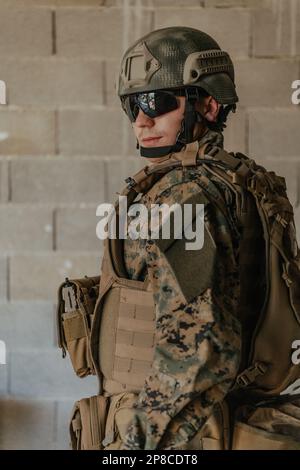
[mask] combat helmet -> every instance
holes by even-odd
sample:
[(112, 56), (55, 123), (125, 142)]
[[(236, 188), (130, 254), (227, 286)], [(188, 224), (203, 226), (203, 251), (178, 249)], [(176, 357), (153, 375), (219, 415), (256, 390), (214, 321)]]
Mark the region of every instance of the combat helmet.
[(194, 140), (194, 125), (205, 118), (195, 111), (194, 103), (202, 96), (212, 95), (221, 105), (217, 124), (206, 121), (206, 126), (218, 130), (222, 130), (229, 111), (235, 111), (238, 98), (235, 88), (234, 75), (234, 68), (229, 54), (221, 50), (217, 42), (209, 35), (199, 30), (187, 27), (170, 27), (151, 32), (134, 43), (125, 53), (122, 59), (120, 72), (117, 85), (118, 94), (125, 110), (124, 102), (129, 97), (137, 94), (160, 90), (167, 90), (186, 97), (186, 109), (180, 132), (174, 145), (169, 147), (151, 148), (141, 148), (141, 155), (149, 157), (161, 156), (171, 152), (179, 151), (188, 143)]

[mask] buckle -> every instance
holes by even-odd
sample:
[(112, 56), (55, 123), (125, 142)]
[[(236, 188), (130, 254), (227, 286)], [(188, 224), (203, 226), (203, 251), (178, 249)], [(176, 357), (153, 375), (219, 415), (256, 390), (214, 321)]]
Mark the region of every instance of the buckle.
[(248, 386), (251, 382), (249, 380), (246, 375), (242, 374), (243, 375), (238, 376), (236, 380), (236, 382), (240, 387), (244, 387)]
[(247, 188), (250, 192), (255, 193), (253, 194), (257, 196), (264, 197), (265, 198), (267, 194), (267, 186), (262, 184), (262, 183), (256, 175), (251, 176), (253, 177), (248, 178), (247, 183)]
[(256, 362), (253, 366), (251, 366), (247, 369), (246, 369), (237, 377), (236, 382), (240, 387), (246, 387), (255, 381), (256, 377), (260, 375), (262, 375), (267, 371), (267, 367), (264, 363), (260, 362)]
[(285, 229), (288, 224), (288, 221), (281, 216), (279, 216), (281, 215), (277, 213), (275, 220), (281, 224)]
[(64, 307), (65, 313), (70, 312), (78, 308), (78, 306), (74, 289), (74, 287), (71, 283), (70, 285), (67, 285), (63, 286), (62, 291), (62, 298), (64, 302)]
[(130, 177), (127, 177), (125, 180), (125, 181), (127, 184), (127, 186), (129, 189), (134, 187), (136, 184), (136, 180), (135, 182), (134, 178)]

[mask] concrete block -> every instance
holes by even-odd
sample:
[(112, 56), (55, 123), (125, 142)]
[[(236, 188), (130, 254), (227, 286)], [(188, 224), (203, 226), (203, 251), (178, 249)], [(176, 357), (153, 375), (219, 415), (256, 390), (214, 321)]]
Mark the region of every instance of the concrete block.
[(114, 6), (117, 0), (44, 0), (42, 1), (54, 2), (57, 8), (62, 7), (79, 7), (83, 8), (88, 6), (97, 7), (105, 6), (106, 7)]
[(83, 109), (79, 110), (62, 110), (59, 114), (59, 147), (61, 152), (65, 154), (80, 155), (119, 155), (123, 153), (122, 146), (122, 110), (107, 109), (103, 110), (92, 110)]
[(91, 251), (98, 252), (102, 251), (102, 241), (99, 240), (96, 235), (96, 227), (99, 219), (96, 215), (96, 205), (91, 208), (61, 208), (56, 211), (56, 250), (83, 251)]
[(204, 0), (205, 2), (205, 7), (217, 7), (221, 8), (236, 7), (243, 7), (255, 9), (253, 8), (260, 8), (267, 2), (264, 0)]
[(296, 229), (296, 234), (299, 247), (300, 245), (300, 206), (294, 208), (294, 214)]
[(0, 402), (0, 412), (1, 416), (0, 431), (0, 448), (7, 450), (47, 450), (52, 448), (54, 427), (54, 422), (55, 402), (45, 400), (3, 399)]
[(69, 358), (62, 359), (61, 354), (59, 350), (44, 351), (36, 350), (12, 353), (11, 366), (12, 371), (11, 378), (11, 394), (24, 397), (38, 397), (47, 399), (51, 398), (56, 399), (72, 399), (76, 400), (86, 396), (90, 396), (97, 393), (97, 380), (95, 376), (91, 376), (81, 379), (76, 376), (71, 366)]
[[(178, 7), (200, 7), (204, 2), (201, 0), (151, 0), (151, 4), (155, 9), (160, 8), (171, 8), (175, 6)], [(142, 5), (146, 6), (145, 7), (149, 6), (149, 1), (147, 0), (142, 0)], [(131, 5), (133, 6), (137, 3), (136, 0), (131, 0)]]
[(49, 56), (52, 52), (52, 38), (51, 13), (50, 9), (45, 9), (23, 8), (16, 8), (12, 9), (10, 4), (7, 8), (3, 8), (1, 3), (0, 8), (0, 56)]
[(250, 153), (253, 157), (272, 158), (294, 157), (298, 162), (300, 158), (299, 150), (300, 146), (300, 135), (299, 131), (300, 113), (300, 108), (291, 105), (291, 108), (263, 109), (254, 109), (249, 111), (249, 145)]
[(299, 55), (300, 51), (300, 10), (298, 0), (282, 2), (277, 0), (269, 4), (269, 8), (259, 9), (254, 13), (253, 24), (253, 52), (254, 56), (292, 56)]
[[(4, 397), (8, 395), (8, 379), (9, 375), (8, 368), (9, 356), (8, 354), (6, 358), (7, 364), (0, 364), (0, 401)], [(1, 428), (1, 423), (0, 425), (0, 430)], [(0, 339), (5, 340), (1, 338), (0, 338)], [(1, 431), (0, 434), (1, 436)]]
[[(16, 255), (11, 257), (10, 264), (10, 288), (12, 300), (43, 300), (56, 302), (57, 296), (57, 290), (60, 284), (64, 281), (65, 277), (73, 278), (84, 277), (85, 275), (92, 276), (98, 275), (100, 271), (100, 253), (77, 254), (71, 253), (62, 252), (58, 253), (47, 253), (36, 255)], [(30, 277), (28, 274), (30, 268)]]
[(98, 58), (105, 57), (120, 57), (122, 50), (122, 44), (123, 40), (122, 31), (123, 24), (122, 19), (122, 13), (120, 9), (93, 8), (91, 9), (58, 9), (56, 13), (57, 51), (59, 56), (82, 56), (89, 57), (93, 56)]
[(121, 48), (122, 54), (137, 40), (151, 31), (155, 30), (154, 21), (154, 12), (158, 10), (157, 6), (151, 2), (150, 4), (142, 3), (139, 0), (133, 1), (130, 7), (127, 3), (127, 5), (123, 3), (122, 8), (123, 39)]
[(6, 160), (0, 160), (0, 202), (3, 203), (8, 201), (9, 197), (9, 162)]
[(136, 156), (135, 158), (131, 158), (125, 157), (122, 159), (110, 159), (105, 162), (107, 179), (107, 187), (106, 200), (111, 203), (118, 199), (118, 195), (117, 192), (121, 192), (126, 185), (125, 180), (128, 176), (132, 176), (147, 164), (146, 159)]
[(54, 112), (38, 110), (24, 110), (0, 109), (0, 126), (2, 137), (0, 144), (0, 154), (9, 155), (19, 154), (23, 155), (27, 154), (31, 155), (55, 153), (55, 133)]
[(0, 303), (0, 339), (4, 340), (9, 351), (22, 350), (36, 348), (41, 350), (46, 348), (50, 348), (56, 346), (56, 334), (54, 330), (54, 322), (55, 318), (53, 304), (49, 302), (9, 302), (7, 303)]
[(67, 450), (71, 448), (70, 444), (69, 431), (69, 423), (71, 418), (71, 414), (74, 404), (74, 400), (61, 400), (56, 403), (56, 419), (55, 436), (55, 440), (57, 444), (57, 449)]
[(237, 89), (241, 105), (249, 107), (253, 106), (266, 107), (288, 107), (291, 103), (291, 96), (292, 92), (291, 87), (292, 82), (298, 78), (298, 63), (288, 60), (260, 59), (252, 59), (250, 60), (236, 61), (235, 65)]
[(27, 6), (25, 7), (34, 6), (43, 6), (56, 7), (56, 8), (69, 6), (72, 7), (76, 7), (99, 6), (103, 5), (108, 6), (114, 5), (117, 0), (1, 0), (1, 6), (6, 7), (20, 7)]
[(116, 86), (119, 73), (119, 67), (120, 65), (118, 61), (110, 60), (106, 60), (104, 64), (105, 76), (104, 101), (106, 105), (122, 110), (120, 100), (117, 94), (117, 90)]
[(152, 1), (146, 0), (128, 0), (126, 7), (123, 0), (115, 0), (116, 6), (126, 8), (136, 8), (137, 10), (142, 7), (142, 8), (151, 9), (169, 8), (176, 7), (199, 7), (204, 4), (204, 0), (150, 0)]
[[(0, 300), (6, 300), (7, 298), (7, 258), (3, 256), (0, 256)], [(1, 336), (0, 338), (1, 340)]]
[(27, 106), (33, 105), (40, 107), (44, 106), (50, 108), (66, 106), (95, 105), (101, 105), (103, 102), (103, 71), (102, 63), (97, 60), (72, 60), (58, 59), (55, 57), (50, 59), (47, 58), (18, 60), (14, 59), (5, 59), (1, 61), (1, 78), (7, 83), (8, 89), (8, 99), (10, 105)]
[(224, 131), (224, 148), (228, 151), (239, 152), (246, 153), (246, 114), (244, 109), (238, 106), (236, 113), (230, 113), (226, 124), (227, 126)]
[(0, 250), (3, 252), (17, 252), (25, 250), (29, 251), (52, 250), (52, 244), (53, 231), (52, 220), (52, 210), (44, 207), (35, 207), (18, 204), (19, 205), (4, 205), (0, 206), (0, 224), (1, 228), (0, 235)]
[(159, 10), (155, 12), (155, 29), (160, 28), (174, 26), (181, 26), (183, 25), (201, 30), (212, 36), (219, 44), (221, 48), (229, 53), (234, 60), (238, 57), (247, 57), (249, 53), (250, 27), (250, 12), (242, 9), (225, 9), (205, 8), (193, 9), (171, 8), (164, 10)]
[(286, 180), (287, 190), (287, 194), (291, 203), (294, 208), (299, 204), (299, 198), (300, 184), (299, 186), (300, 178), (300, 156), (299, 158), (299, 162), (286, 158), (282, 160), (270, 159), (262, 163), (269, 171), (275, 171), (276, 175), (283, 176)]
[(36, 159), (23, 159), (12, 161), (12, 202), (19, 202), (64, 203), (92, 202), (98, 203), (103, 201), (104, 195), (103, 163), (100, 159), (70, 158), (62, 158), (58, 159), (53, 157), (46, 159), (37, 161)]

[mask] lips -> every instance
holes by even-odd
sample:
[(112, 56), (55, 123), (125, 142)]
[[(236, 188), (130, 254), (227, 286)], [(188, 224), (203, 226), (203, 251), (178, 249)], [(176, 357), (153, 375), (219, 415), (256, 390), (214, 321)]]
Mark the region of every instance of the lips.
[(142, 138), (142, 143), (145, 144), (152, 144), (159, 141), (162, 137), (148, 137), (143, 139)]

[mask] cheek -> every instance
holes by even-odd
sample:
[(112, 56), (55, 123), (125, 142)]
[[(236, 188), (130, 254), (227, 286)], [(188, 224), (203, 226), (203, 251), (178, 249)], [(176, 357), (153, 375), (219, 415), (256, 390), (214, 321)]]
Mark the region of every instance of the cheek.
[(170, 137), (168, 138), (176, 137), (179, 130), (180, 130), (183, 117), (182, 115), (173, 115), (172, 117), (170, 112), (169, 116), (164, 117), (163, 116), (161, 120), (157, 122), (157, 128), (158, 128), (162, 131), (163, 131), (164, 135)]
[(182, 117), (176, 116), (174, 116), (172, 120), (168, 123), (166, 135), (167, 133), (170, 139), (175, 139), (178, 133), (181, 128)]

